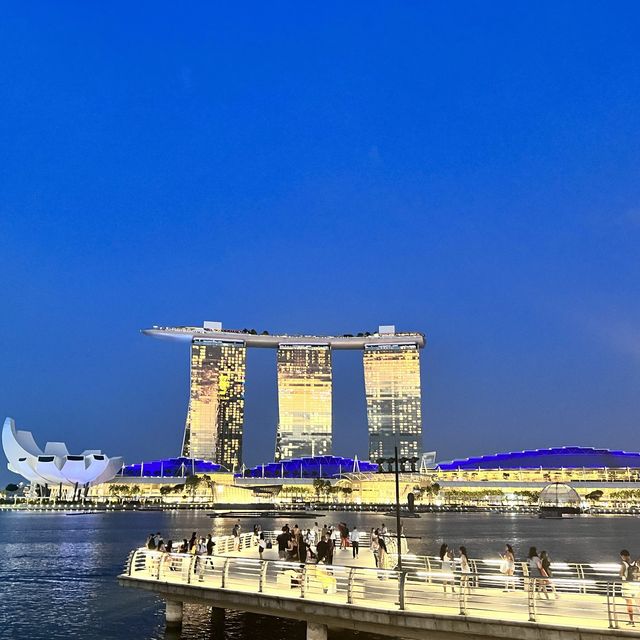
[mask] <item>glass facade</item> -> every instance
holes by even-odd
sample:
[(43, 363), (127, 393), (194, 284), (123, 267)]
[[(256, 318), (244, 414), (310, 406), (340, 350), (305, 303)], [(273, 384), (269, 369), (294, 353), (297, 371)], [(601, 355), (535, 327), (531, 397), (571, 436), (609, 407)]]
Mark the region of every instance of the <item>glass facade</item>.
[(394, 448), (397, 442), (399, 457), (419, 457), (421, 453), (422, 419), (421, 414), (421, 390), (418, 346), (410, 344), (391, 344), (389, 345), (366, 345), (363, 356), (369, 437), (369, 459), (374, 462), (379, 458), (388, 458), (394, 456)]
[(242, 437), (244, 413), (244, 391), (246, 356), (246, 348), (242, 342), (226, 342), (200, 339), (194, 338), (191, 347), (191, 374), (189, 407), (183, 442), (182, 455), (187, 457), (208, 460), (232, 470), (240, 467), (242, 458)]
[(322, 456), (330, 453), (332, 445), (332, 384), (331, 351), (328, 345), (281, 345), (278, 350), (277, 362), (279, 418), (276, 440), (275, 460), (282, 460), (310, 456)]

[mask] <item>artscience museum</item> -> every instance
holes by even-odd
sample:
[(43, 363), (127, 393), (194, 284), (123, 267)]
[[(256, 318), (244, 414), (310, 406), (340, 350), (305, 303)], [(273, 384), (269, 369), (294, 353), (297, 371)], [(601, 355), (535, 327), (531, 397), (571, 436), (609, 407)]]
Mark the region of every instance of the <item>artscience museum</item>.
[(73, 487), (74, 493), (81, 488), (85, 489), (112, 479), (123, 465), (123, 459), (119, 457), (110, 458), (99, 450), (86, 450), (81, 454), (73, 455), (69, 453), (65, 444), (61, 442), (47, 442), (43, 452), (37, 445), (31, 432), (16, 430), (15, 420), (7, 416), (2, 429), (2, 445), (8, 461), (8, 469), (13, 472), (19, 474), (32, 483), (46, 490), (53, 487), (57, 489)]

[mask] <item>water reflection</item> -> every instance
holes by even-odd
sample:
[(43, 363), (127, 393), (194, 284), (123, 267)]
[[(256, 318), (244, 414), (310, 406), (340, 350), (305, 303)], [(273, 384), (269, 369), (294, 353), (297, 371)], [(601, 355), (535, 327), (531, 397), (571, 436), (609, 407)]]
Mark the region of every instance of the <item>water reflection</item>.
[[(259, 634), (260, 640), (302, 640), (305, 635), (304, 623), (230, 611), (223, 620), (212, 618), (210, 609), (188, 605), (183, 630), (165, 632), (163, 602), (153, 595), (119, 587), (115, 578), (121, 571), (130, 549), (143, 543), (150, 531), (161, 531), (166, 538), (181, 539), (195, 530), (199, 532), (229, 533), (233, 521), (209, 519), (205, 513), (114, 513), (76, 516), (1, 512), (0, 521), (0, 629), (3, 636), (15, 640), (75, 639), (90, 640), (253, 640)], [(496, 557), (506, 541), (515, 545), (517, 555), (523, 555), (531, 544), (547, 549), (555, 560), (616, 562), (619, 549), (630, 546), (633, 554), (640, 553), (640, 547), (633, 547), (639, 522), (636, 517), (582, 517), (571, 520), (541, 520), (529, 517), (492, 514), (429, 514), (420, 519), (405, 521), (407, 533), (420, 539), (411, 539), (411, 551), (420, 554), (436, 554), (442, 540), (455, 547), (465, 543), (471, 555), (478, 557)], [(342, 520), (361, 529), (380, 525), (384, 518), (378, 515), (331, 513), (326, 518), (318, 517), (320, 524)], [(264, 529), (280, 528), (285, 521), (265, 519), (261, 522)], [(342, 633), (339, 640), (348, 640), (358, 635)], [(244, 530), (252, 527), (253, 521), (243, 521)]]

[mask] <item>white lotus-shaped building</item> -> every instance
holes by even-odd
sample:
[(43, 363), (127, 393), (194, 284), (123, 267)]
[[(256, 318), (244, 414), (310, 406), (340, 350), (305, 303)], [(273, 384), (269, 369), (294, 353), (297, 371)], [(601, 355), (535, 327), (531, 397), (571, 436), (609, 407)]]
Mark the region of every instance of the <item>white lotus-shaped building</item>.
[(63, 442), (48, 442), (43, 452), (37, 445), (31, 433), (27, 431), (17, 431), (14, 419), (7, 417), (2, 428), (2, 445), (8, 461), (8, 469), (23, 476), (33, 484), (43, 485), (92, 486), (112, 479), (123, 465), (123, 457), (110, 458), (98, 450), (88, 450), (78, 455), (70, 455), (66, 446)]

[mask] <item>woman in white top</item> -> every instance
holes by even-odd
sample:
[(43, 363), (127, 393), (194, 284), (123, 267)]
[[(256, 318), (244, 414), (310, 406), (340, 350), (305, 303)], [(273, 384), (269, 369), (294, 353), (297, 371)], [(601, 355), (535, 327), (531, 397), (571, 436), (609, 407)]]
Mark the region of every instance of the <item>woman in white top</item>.
[(375, 566), (378, 567), (379, 565), (379, 538), (377, 529), (372, 529), (370, 536), (370, 549), (374, 557)]
[(266, 549), (266, 541), (263, 530), (262, 532), (261, 530), (258, 535), (258, 546), (259, 556), (262, 561), (263, 558), (263, 554)]
[(505, 592), (509, 591), (510, 587), (515, 591), (516, 588), (515, 583), (515, 579), (513, 578), (515, 571), (515, 555), (512, 546), (506, 543), (504, 552), (501, 556), (502, 560), (500, 567), (500, 572), (506, 576), (505, 583)]
[(470, 589), (470, 581), (471, 567), (469, 561), (468, 554), (465, 546), (459, 546), (460, 572), (461, 572), (460, 585), (461, 589), (464, 588), (468, 590)]
[(455, 593), (454, 579), (455, 567), (455, 562), (453, 550), (449, 549), (447, 544), (443, 543), (440, 548), (439, 556), (441, 561), (442, 581), (444, 594), (447, 594), (447, 587), (451, 586), (451, 592)]

